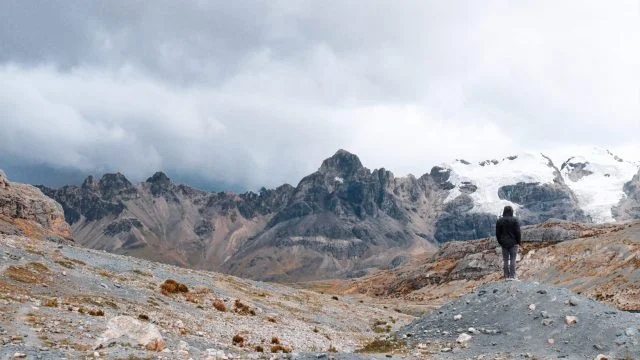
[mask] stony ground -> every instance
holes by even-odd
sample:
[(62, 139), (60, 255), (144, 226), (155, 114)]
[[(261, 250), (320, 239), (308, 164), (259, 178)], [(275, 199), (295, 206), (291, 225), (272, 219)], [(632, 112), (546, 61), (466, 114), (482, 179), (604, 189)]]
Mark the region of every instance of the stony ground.
[[(246, 280), (215, 273), (190, 270), (97, 251), (16, 236), (0, 236), (0, 358), (12, 358), (16, 355), (46, 359), (69, 358), (161, 358), (170, 359), (291, 357), (296, 358), (375, 358), (383, 355), (353, 353), (372, 341), (412, 321), (414, 317), (381, 305), (369, 305), (360, 297), (330, 295), (273, 284)], [(125, 316), (126, 326), (137, 326), (133, 334), (115, 338), (105, 337), (110, 326), (119, 328), (111, 322), (118, 316)], [(161, 351), (150, 351), (138, 342), (148, 334), (151, 327), (161, 334), (164, 347)], [(159, 286), (169, 278), (187, 286), (188, 292), (163, 295)], [(217, 299), (226, 309), (220, 312), (212, 305)], [(279, 356), (271, 352), (280, 350)]]
[(611, 359), (640, 359), (640, 315), (618, 310), (589, 298), (580, 296), (566, 289), (524, 281), (497, 281), (480, 287), (471, 293), (445, 305), (405, 327), (398, 333), (398, 337), (417, 348), (416, 356), (435, 358), (476, 359), (513, 358), (541, 358), (592, 359), (601, 354)]

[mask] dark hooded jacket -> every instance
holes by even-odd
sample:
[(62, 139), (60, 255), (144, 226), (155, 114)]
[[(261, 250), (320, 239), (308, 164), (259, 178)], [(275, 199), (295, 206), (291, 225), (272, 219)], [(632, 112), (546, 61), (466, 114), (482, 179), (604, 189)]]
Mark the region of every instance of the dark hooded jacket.
[(499, 244), (505, 248), (511, 248), (512, 246), (521, 244), (521, 234), (520, 225), (517, 218), (513, 216), (513, 210), (510, 206), (506, 206), (503, 212), (503, 216), (496, 221), (496, 237)]

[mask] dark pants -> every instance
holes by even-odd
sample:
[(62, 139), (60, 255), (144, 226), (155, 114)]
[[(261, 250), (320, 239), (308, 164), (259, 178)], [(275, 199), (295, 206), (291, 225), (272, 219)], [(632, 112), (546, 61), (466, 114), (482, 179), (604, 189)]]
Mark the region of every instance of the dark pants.
[(509, 248), (502, 247), (504, 278), (516, 278), (516, 269), (515, 271), (516, 263), (516, 258), (518, 249), (518, 245), (515, 245)]

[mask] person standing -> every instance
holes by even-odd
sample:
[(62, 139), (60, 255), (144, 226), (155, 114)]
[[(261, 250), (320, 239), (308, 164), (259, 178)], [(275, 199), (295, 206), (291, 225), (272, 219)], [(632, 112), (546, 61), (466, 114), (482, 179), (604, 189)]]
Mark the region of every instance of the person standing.
[(517, 218), (513, 216), (513, 208), (510, 206), (504, 206), (503, 215), (496, 221), (496, 238), (502, 249), (504, 278), (509, 279), (516, 279), (516, 259), (518, 248), (521, 244), (521, 231), (519, 222)]

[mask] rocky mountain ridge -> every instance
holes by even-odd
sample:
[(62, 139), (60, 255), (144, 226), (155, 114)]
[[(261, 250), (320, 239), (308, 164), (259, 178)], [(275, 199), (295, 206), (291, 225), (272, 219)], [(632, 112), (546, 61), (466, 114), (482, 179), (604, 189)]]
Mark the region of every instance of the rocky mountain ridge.
[[(302, 179), (296, 187), (284, 185), (275, 189), (241, 194), (204, 192), (185, 185), (174, 184), (164, 173), (157, 173), (141, 184), (132, 184), (121, 174), (106, 174), (97, 181), (91, 176), (80, 186), (66, 186), (59, 189), (40, 188), (46, 194), (61, 203), (76, 240), (85, 246), (196, 268), (218, 270), (251, 278), (282, 281), (303, 281), (334, 277), (362, 276), (374, 268), (396, 266), (412, 255), (431, 250), (443, 242), (483, 238), (492, 234), (495, 221), (503, 206), (511, 204), (524, 224), (541, 223), (551, 218), (587, 222), (613, 218), (612, 208), (633, 209), (633, 205), (618, 205), (618, 201), (633, 200), (633, 195), (625, 195), (622, 182), (617, 193), (614, 188), (633, 169), (637, 173), (638, 167), (610, 154), (597, 152), (596, 162), (569, 159), (559, 169), (549, 157), (539, 154), (525, 154), (473, 164), (464, 160), (435, 167), (419, 178), (409, 175), (400, 179), (384, 168), (371, 171), (364, 166), (356, 155), (341, 150), (322, 163), (318, 171)], [(608, 186), (605, 200), (587, 194), (583, 182), (592, 180)], [(624, 210), (624, 218), (633, 218), (637, 213)], [(609, 215), (602, 215), (603, 204), (608, 204)]]

